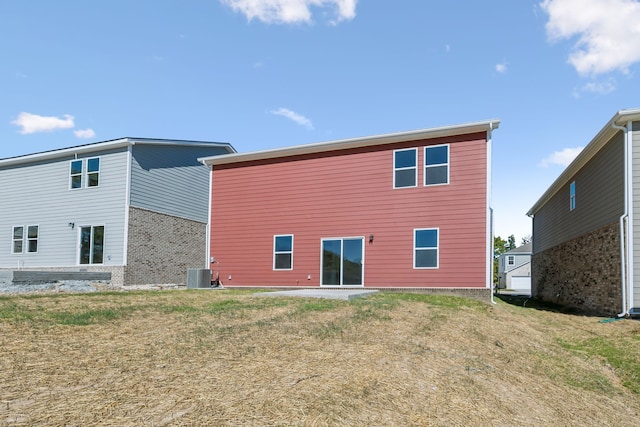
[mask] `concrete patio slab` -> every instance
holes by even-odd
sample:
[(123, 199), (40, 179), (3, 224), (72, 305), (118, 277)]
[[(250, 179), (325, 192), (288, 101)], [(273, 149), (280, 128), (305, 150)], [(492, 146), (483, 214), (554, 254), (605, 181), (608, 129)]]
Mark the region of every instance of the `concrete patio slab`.
[(356, 290), (350, 289), (297, 289), (299, 290), (264, 292), (253, 294), (256, 296), (264, 296), (275, 297), (279, 296), (292, 297), (317, 298), (349, 300), (367, 296), (378, 292), (378, 290), (366, 290), (360, 289)]

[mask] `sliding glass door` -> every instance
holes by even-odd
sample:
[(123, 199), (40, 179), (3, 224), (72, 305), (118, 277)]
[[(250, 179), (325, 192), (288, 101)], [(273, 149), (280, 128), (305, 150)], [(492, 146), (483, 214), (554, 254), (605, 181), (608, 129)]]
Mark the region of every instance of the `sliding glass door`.
[(358, 238), (344, 238), (322, 239), (322, 280), (321, 285), (326, 286), (363, 286), (363, 265), (364, 239), (360, 237)]

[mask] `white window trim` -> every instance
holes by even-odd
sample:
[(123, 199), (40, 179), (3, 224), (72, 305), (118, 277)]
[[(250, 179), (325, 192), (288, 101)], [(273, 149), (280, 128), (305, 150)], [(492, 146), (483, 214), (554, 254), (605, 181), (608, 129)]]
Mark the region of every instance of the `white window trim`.
[[(274, 235), (273, 242), (273, 261), (272, 265), (273, 271), (289, 271), (293, 270), (294, 260), (294, 234), (281, 234), (279, 235)], [(290, 268), (276, 268), (276, 254), (291, 254), (291, 264)], [(279, 237), (291, 237), (291, 251), (276, 251), (276, 239)]]
[[(432, 270), (439, 269), (440, 247), (440, 232), (438, 227), (433, 227), (429, 228), (415, 228), (413, 231), (413, 269), (422, 270)], [(416, 237), (417, 231), (429, 231), (434, 229), (437, 233), (437, 244), (435, 248), (416, 248)], [(416, 252), (420, 249), (436, 249), (436, 267), (420, 267), (416, 266)]]
[[(107, 228), (105, 224), (96, 224), (88, 225), (84, 225), (76, 226), (77, 230), (77, 241), (76, 264), (78, 266), (95, 266), (106, 265), (105, 260), (107, 257), (105, 253), (106, 241), (106, 230)], [(82, 229), (87, 227), (91, 227), (91, 244), (89, 258), (91, 261), (93, 258), (93, 229), (97, 227), (103, 227), (103, 263), (93, 263), (91, 262), (83, 265), (80, 261), (81, 248), (82, 244), (81, 238), (82, 234)]]
[(515, 256), (511, 255), (508, 255), (507, 258), (507, 265), (512, 266), (510, 265), (515, 265)]
[[(97, 188), (100, 186), (101, 178), (101, 158), (100, 156), (97, 156), (88, 158), (85, 159), (86, 169), (86, 188)], [(88, 168), (88, 164), (90, 160), (94, 160), (95, 159), (99, 160), (98, 161), (98, 169), (97, 171), (89, 172)], [(98, 185), (93, 186), (89, 186), (89, 175), (92, 174), (97, 174), (98, 178)]]
[[(24, 246), (25, 252), (25, 253), (29, 253), (36, 254), (39, 252), (40, 244), (39, 245), (40, 237), (40, 229), (39, 224), (30, 224), (32, 225), (27, 225), (25, 228), (25, 232), (24, 236), (26, 245)], [(29, 228), (30, 227), (37, 227), (37, 236), (35, 239), (30, 239), (28, 234)], [(31, 252), (30, 250), (29, 252), (29, 243), (31, 240), (35, 240), (36, 242), (36, 251)]]
[[(428, 187), (436, 186), (449, 185), (450, 181), (450, 174), (451, 166), (450, 168), (451, 160), (451, 153), (450, 144), (440, 144), (436, 145), (424, 146), (424, 167), (423, 186)], [(447, 161), (448, 162), (434, 165), (427, 165), (427, 149), (441, 147), (446, 145), (447, 149)], [(433, 167), (440, 167), (446, 165), (447, 169), (447, 183), (427, 184), (427, 169)]]
[[(99, 188), (101, 181), (101, 175), (102, 161), (101, 156), (96, 156), (92, 157), (78, 159), (74, 159), (70, 160), (69, 165), (69, 190), (77, 190), (91, 188)], [(88, 160), (98, 159), (98, 170), (90, 173), (88, 170)], [(80, 174), (71, 174), (73, 162), (81, 162), (81, 170)], [(94, 186), (89, 186), (89, 174), (98, 174), (98, 185)], [(72, 177), (80, 175), (81, 182), (80, 186), (76, 188), (73, 188), (72, 183)]]
[[(84, 163), (83, 159), (72, 159), (69, 163), (69, 190), (79, 190), (83, 188), (84, 182)], [(81, 165), (79, 174), (72, 174), (73, 162), (80, 162)], [(75, 188), (73, 186), (73, 177), (80, 175), (80, 186)]]
[(576, 209), (576, 184), (575, 180), (570, 183), (569, 191), (570, 193), (570, 211), (572, 211)]
[[(27, 225), (16, 225), (12, 226), (11, 231), (11, 255), (36, 254), (39, 252), (40, 230), (39, 224), (31, 224)], [(19, 240), (14, 239), (14, 234), (15, 228), (22, 228), (23, 230), (22, 239), (20, 240), (22, 243), (22, 252), (14, 252), (14, 243)], [(37, 227), (38, 231), (38, 235), (35, 239), (29, 239), (28, 235), (28, 231), (29, 227)], [(37, 243), (36, 248), (37, 246), (37, 251), (29, 251), (29, 240), (35, 240)]]
[[(321, 238), (320, 251), (320, 274), (319, 281), (321, 287), (332, 288), (363, 288), (365, 285), (365, 273), (366, 269), (365, 258), (366, 258), (365, 251), (365, 236), (343, 236), (341, 237), (329, 237)], [(344, 244), (344, 240), (352, 240), (354, 239), (360, 239), (362, 243), (362, 284), (358, 285), (326, 285), (322, 283), (324, 274), (323, 257), (323, 245), (325, 241), (337, 240), (341, 240), (341, 251)], [(341, 281), (345, 280), (344, 279), (343, 263), (341, 263)]]
[[(393, 170), (393, 189), (417, 188), (418, 184), (418, 166), (419, 162), (418, 153), (418, 148), (406, 148), (404, 149), (397, 149), (393, 151), (393, 164), (392, 162)], [(415, 166), (411, 167), (406, 167), (396, 168), (395, 163), (396, 153), (398, 152), (409, 151), (412, 150), (415, 152), (415, 160), (416, 158)], [(415, 176), (414, 185), (408, 186), (404, 186), (398, 187), (396, 184), (396, 171), (410, 170), (412, 169), (415, 171)]]
[[(25, 249), (24, 243), (25, 233), (25, 226), (21, 225), (16, 225), (11, 227), (11, 254), (23, 254)], [(19, 240), (14, 238), (15, 230), (17, 228), (23, 228), (22, 237), (20, 240), (22, 244), (21, 249), (23, 249), (19, 252), (14, 251), (15, 247), (15, 242)]]

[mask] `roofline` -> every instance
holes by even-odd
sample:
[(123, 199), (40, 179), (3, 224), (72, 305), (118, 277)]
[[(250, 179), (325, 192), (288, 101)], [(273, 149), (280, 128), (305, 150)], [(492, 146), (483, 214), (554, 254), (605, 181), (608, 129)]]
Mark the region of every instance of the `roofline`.
[(100, 142), (81, 145), (59, 149), (7, 158), (0, 159), (0, 167), (46, 160), (62, 157), (72, 154), (80, 154), (117, 148), (131, 146), (138, 144), (161, 145), (197, 146), (208, 147), (217, 147), (226, 148), (229, 153), (237, 153), (234, 147), (228, 143), (187, 140), (169, 139), (137, 138), (135, 137), (125, 137), (117, 139)]
[(620, 130), (613, 127), (613, 125), (624, 126), (627, 122), (640, 120), (640, 109), (629, 109), (619, 110), (566, 168), (531, 208), (527, 213), (528, 216), (533, 216), (562, 188), (568, 183), (570, 179), (592, 159), (611, 139)]
[(204, 157), (198, 160), (208, 165), (217, 165), (294, 156), (307, 154), (328, 152), (370, 146), (374, 146), (420, 139), (429, 139), (448, 136), (483, 132), (499, 128), (500, 119), (491, 120), (410, 131), (338, 140), (256, 151), (251, 152)]

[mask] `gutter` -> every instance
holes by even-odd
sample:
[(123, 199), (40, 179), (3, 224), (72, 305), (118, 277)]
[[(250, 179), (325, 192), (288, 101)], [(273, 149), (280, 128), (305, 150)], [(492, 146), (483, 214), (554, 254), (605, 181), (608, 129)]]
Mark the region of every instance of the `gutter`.
[(491, 122), (488, 124), (487, 135), (487, 241), (487, 253), (488, 257), (487, 270), (487, 285), (490, 289), (490, 298), (491, 304), (497, 304), (494, 298), (493, 279), (494, 247), (493, 224), (493, 210), (491, 206), (492, 196), (492, 131), (495, 123)]
[(633, 283), (630, 265), (633, 258), (632, 255), (633, 249), (629, 244), (629, 230), (631, 229), (630, 212), (631, 189), (630, 176), (632, 156), (631, 150), (632, 146), (630, 139), (630, 133), (632, 122), (628, 121), (626, 127), (611, 123), (611, 127), (624, 132), (623, 145), (624, 143), (624, 213), (619, 217), (620, 231), (621, 278), (622, 308), (622, 312), (617, 315), (617, 317), (626, 317), (629, 313), (630, 290), (628, 289), (631, 283)]

